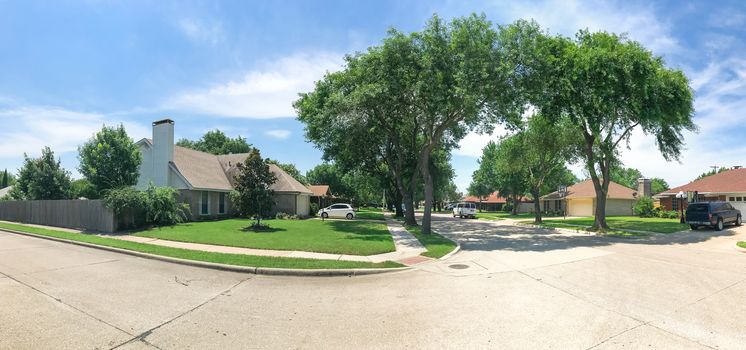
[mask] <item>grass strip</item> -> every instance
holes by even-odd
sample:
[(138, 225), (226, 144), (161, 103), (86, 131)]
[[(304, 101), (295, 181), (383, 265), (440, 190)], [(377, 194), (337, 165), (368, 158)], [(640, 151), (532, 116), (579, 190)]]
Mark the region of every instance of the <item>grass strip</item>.
[(737, 245), (738, 247), (746, 249), (746, 241), (741, 241), (737, 243)]
[(237, 254), (217, 253), (158, 246), (149, 244), (126, 241), (98, 236), (91, 234), (76, 233), (46, 229), (15, 224), (0, 223), (0, 228), (31, 233), (46, 236), (81, 242), (157, 255), (183, 259), (231, 265), (257, 267), (304, 269), (336, 269), (359, 268), (389, 268), (402, 267), (403, 265), (389, 261), (381, 263), (293, 258), (256, 256)]
[(454, 242), (447, 238), (434, 232), (429, 235), (422, 234), (420, 226), (411, 226), (406, 228), (408, 232), (414, 235), (427, 250), (427, 252), (420, 254), (424, 256), (434, 258), (441, 258), (455, 249), (457, 245)]

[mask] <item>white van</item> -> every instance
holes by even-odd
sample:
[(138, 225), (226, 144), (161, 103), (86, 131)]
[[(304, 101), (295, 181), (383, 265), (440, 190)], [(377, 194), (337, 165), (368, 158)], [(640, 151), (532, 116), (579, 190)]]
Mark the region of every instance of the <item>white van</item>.
[(453, 217), (468, 218), (476, 218), (476, 203), (463, 203), (459, 203), (453, 207)]

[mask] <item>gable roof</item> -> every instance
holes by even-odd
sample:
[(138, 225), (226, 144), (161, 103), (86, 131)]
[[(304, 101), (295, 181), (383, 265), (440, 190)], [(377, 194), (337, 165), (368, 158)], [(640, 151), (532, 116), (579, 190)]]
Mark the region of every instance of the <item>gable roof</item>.
[[(482, 197), (481, 203), (486, 204), (494, 204), (507, 203), (507, 198), (500, 196), (499, 192), (495, 191), (487, 196)], [(479, 197), (475, 196), (467, 196), (463, 198), (463, 202), (472, 202), (479, 203), (480, 201)], [(520, 202), (531, 202), (530, 198), (524, 197), (522, 196), (518, 198)]]
[(0, 189), (0, 198), (1, 198), (9, 194), (13, 187), (14, 186), (10, 186)]
[[(174, 145), (174, 158), (171, 164), (173, 170), (187, 181), (192, 188), (198, 189), (222, 191), (233, 191), (232, 179), (236, 171), (236, 163), (242, 162), (248, 157), (249, 153), (222, 155), (215, 155)], [(299, 193), (311, 194), (311, 191), (280, 168), (274, 164), (270, 164), (270, 171), (276, 176), (277, 180), (270, 188), (276, 192)], [(135, 143), (152, 147), (152, 140), (145, 138)]]
[(681, 191), (686, 192), (692, 192), (697, 191), (701, 193), (715, 193), (746, 192), (746, 168), (733, 169), (709, 176), (663, 192), (659, 195), (674, 195)]
[[(595, 198), (596, 196), (595, 189), (592, 180), (590, 179), (575, 184), (567, 188), (567, 196), (563, 197), (556, 191), (541, 197), (542, 200), (563, 199), (590, 198)], [(634, 190), (612, 181), (610, 181), (607, 198), (612, 199), (637, 199), (637, 192)]]
[(309, 185), (308, 188), (312, 193), (313, 196), (323, 197), (326, 196), (330, 196), (329, 189), (329, 185)]

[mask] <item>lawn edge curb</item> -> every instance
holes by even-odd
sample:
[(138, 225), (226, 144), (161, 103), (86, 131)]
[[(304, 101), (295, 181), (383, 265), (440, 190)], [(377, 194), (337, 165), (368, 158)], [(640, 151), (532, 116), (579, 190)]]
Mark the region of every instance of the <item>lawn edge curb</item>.
[(445, 260), (451, 257), (457, 253), (461, 250), (461, 246), (460, 243), (452, 239), (441, 234), (439, 234), (443, 237), (451, 241), (456, 244), (456, 247), (450, 252), (439, 258), (437, 259), (440, 260)]
[(741, 248), (743, 247), (738, 246), (738, 242), (739, 242), (738, 240), (735, 244), (735, 249), (740, 252), (742, 253), (746, 253), (746, 248)]
[(247, 273), (261, 275), (288, 276), (324, 276), (328, 277), (339, 276), (358, 276), (410, 270), (412, 267), (380, 268), (342, 269), (290, 269), (233, 265), (194, 260), (183, 259), (146, 253), (130, 250), (65, 239), (9, 229), (1, 228), (0, 231), (70, 244), (107, 251), (183, 265), (213, 269), (225, 271)]

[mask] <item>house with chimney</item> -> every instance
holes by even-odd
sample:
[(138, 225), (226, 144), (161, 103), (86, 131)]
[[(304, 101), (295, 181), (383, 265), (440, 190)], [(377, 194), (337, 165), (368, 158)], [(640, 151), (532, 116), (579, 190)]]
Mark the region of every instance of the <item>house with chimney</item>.
[[(570, 216), (586, 217), (594, 215), (597, 203), (597, 199), (595, 189), (592, 180), (588, 179), (568, 187), (565, 192), (556, 191), (541, 197), (540, 204), (543, 212), (566, 212)], [(626, 216), (633, 215), (633, 207), (640, 196), (651, 196), (651, 179), (642, 178), (638, 180), (638, 189), (636, 190), (629, 188), (612, 181), (609, 186), (606, 203), (606, 215), (613, 216)]]
[[(234, 188), (234, 176), (237, 170), (236, 164), (244, 161), (249, 154), (215, 155), (174, 145), (174, 120), (164, 119), (152, 123), (152, 139), (145, 138), (135, 143), (140, 149), (143, 160), (136, 189), (146, 189), (150, 182), (157, 186), (175, 187), (179, 192), (180, 200), (189, 205), (191, 220), (231, 216), (234, 212), (229, 194)], [(309, 213), (311, 191), (302, 184), (274, 164), (270, 164), (270, 169), (278, 179), (271, 187), (274, 191), (275, 211), (307, 217)]]
[[(736, 209), (746, 212), (746, 169), (739, 167), (734, 167), (733, 169), (699, 179), (684, 185), (673, 188), (656, 195), (655, 198), (659, 200), (660, 206), (666, 210), (680, 211), (681, 209), (685, 209), (689, 202), (700, 202), (723, 201), (730, 203)], [(679, 194), (683, 195), (683, 199), (676, 198)]]

